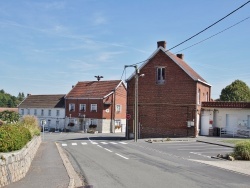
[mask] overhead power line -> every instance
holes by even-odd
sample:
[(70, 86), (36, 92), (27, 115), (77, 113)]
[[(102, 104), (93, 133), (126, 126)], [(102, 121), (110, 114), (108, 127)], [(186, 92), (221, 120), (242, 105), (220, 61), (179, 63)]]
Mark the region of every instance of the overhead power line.
[(196, 36), (200, 34), (210, 28), (218, 23), (229, 16), (243, 7), (250, 2), (250, 1), (248, 1), (236, 9), (225, 16), (209, 26), (204, 29), (196, 34), (187, 39), (171, 48), (167, 51), (169, 51), (177, 47), (178, 46), (179, 46), (184, 43), (190, 40)]
[(177, 53), (185, 50), (201, 43), (209, 39), (214, 37), (215, 36), (222, 33), (227, 30), (245, 21), (250, 18), (250, 16), (244, 19), (229, 27), (213, 35), (211, 35), (211, 36), (204, 39), (198, 42), (183, 49), (176, 52), (174, 53)]

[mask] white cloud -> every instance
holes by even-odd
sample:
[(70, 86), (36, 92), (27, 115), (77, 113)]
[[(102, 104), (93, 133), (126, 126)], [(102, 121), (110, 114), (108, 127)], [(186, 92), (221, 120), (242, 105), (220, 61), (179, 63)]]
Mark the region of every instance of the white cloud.
[(98, 12), (100, 13), (95, 13), (93, 17), (93, 24), (96, 25), (102, 25), (107, 24), (107, 19), (103, 14), (103, 13)]

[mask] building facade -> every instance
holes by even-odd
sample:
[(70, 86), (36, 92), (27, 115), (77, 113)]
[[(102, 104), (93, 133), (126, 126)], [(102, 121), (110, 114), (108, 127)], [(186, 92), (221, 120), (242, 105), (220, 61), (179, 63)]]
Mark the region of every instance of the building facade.
[(93, 128), (100, 133), (112, 133), (125, 132), (126, 128), (126, 88), (123, 82), (119, 80), (113, 80), (109, 81), (92, 81), (78, 82), (66, 96), (65, 99), (66, 122), (67, 128), (73, 131), (87, 131), (92, 128)]
[[(134, 125), (135, 113), (135, 79), (136, 73), (132, 74), (127, 81), (127, 112), (133, 116), (128, 122), (128, 135), (130, 138), (134, 137), (136, 126), (137, 130), (138, 138), (169, 137), (197, 136), (199, 132), (200, 113), (202, 101), (210, 101), (211, 90), (211, 86), (197, 73), (184, 61), (184, 54), (178, 54), (176, 55), (169, 52), (166, 48), (166, 41), (161, 41), (157, 43), (157, 50), (139, 67), (137, 77), (138, 75), (138, 126)], [(141, 75), (145, 75), (142, 78)]]
[[(250, 137), (250, 102), (223, 102), (217, 101), (219, 102), (203, 102), (202, 104), (201, 119), (201, 135), (220, 136), (226, 135), (229, 136), (246, 137)], [(212, 135), (211, 132), (211, 128), (212, 130)], [(216, 130), (218, 131), (213, 131)]]
[(41, 121), (44, 120), (46, 121), (45, 130), (48, 131), (56, 132), (63, 131), (65, 128), (65, 113), (64, 96), (66, 95), (29, 95), (19, 104), (18, 109), (18, 113), (22, 116), (28, 115), (32, 115), (38, 118), (38, 120), (41, 126)]

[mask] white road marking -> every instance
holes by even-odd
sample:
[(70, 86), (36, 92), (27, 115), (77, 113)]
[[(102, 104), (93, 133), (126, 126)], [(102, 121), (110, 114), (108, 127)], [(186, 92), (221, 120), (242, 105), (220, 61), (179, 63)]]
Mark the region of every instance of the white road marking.
[(72, 145), (77, 145), (77, 143), (72, 143)]
[(199, 154), (201, 153), (191, 152), (189, 153), (197, 155), (208, 158), (212, 158), (210, 156)]
[(104, 144), (108, 144), (109, 143), (103, 142), (100, 143)]
[(83, 145), (87, 145), (87, 143), (85, 142), (80, 143)]
[(106, 150), (110, 152), (112, 152), (112, 151), (106, 148), (103, 148)]
[(101, 145), (97, 145), (98, 147), (103, 148)]
[[(209, 150), (223, 150), (228, 150), (228, 148), (209, 148)], [(201, 149), (192, 149), (188, 148), (190, 149), (176, 149), (179, 150), (203, 150)], [(202, 149), (204, 150), (208, 150), (207, 148)]]
[(125, 142), (118, 142), (122, 144), (128, 144)]
[(117, 155), (123, 158), (128, 160), (129, 158), (123, 156), (117, 153), (114, 153)]
[(99, 144), (96, 142), (91, 142), (91, 144)]
[(108, 142), (115, 145), (116, 144), (118, 143), (112, 142)]
[(67, 146), (67, 144), (62, 144), (62, 146)]

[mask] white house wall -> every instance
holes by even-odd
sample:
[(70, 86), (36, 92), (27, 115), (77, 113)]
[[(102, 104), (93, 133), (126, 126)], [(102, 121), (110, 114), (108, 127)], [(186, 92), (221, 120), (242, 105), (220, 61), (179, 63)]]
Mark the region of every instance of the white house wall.
[[(232, 130), (235, 128), (244, 127), (250, 129), (250, 109), (246, 109), (230, 108), (206, 108), (202, 111), (202, 115), (210, 117), (208, 119), (212, 127), (225, 128), (227, 127), (228, 129)], [(201, 127), (203, 126), (207, 126), (207, 121), (205, 124), (201, 122)], [(227, 123), (227, 119), (228, 117), (228, 121)]]
[[(46, 120), (46, 124), (45, 127), (56, 129), (56, 128), (62, 130), (64, 129), (65, 125), (65, 109), (63, 108), (33, 108), (29, 108), (29, 112), (31, 113), (28, 113), (28, 108), (20, 108), (19, 107), (18, 111), (21, 116), (28, 115), (32, 115), (36, 117), (38, 117), (37, 118), (39, 122), (40, 126), (42, 126), (41, 124), (41, 120)], [(42, 117), (41, 112), (43, 110), (44, 110), (44, 114)], [(56, 127), (56, 123), (57, 121), (59, 122), (58, 127)], [(49, 110), (51, 110), (51, 114), (49, 117)], [(57, 110), (59, 110), (59, 114), (57, 117)], [(35, 114), (35, 109), (36, 109), (37, 112), (36, 115)], [(22, 115), (22, 109), (24, 113)]]

